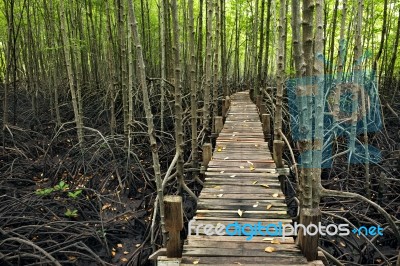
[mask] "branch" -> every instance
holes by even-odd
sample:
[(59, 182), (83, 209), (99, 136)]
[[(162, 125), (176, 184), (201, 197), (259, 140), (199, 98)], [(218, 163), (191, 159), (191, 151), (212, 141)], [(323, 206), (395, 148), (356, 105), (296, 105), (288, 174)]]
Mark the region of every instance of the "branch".
[(371, 205), (376, 208), (377, 211), (384, 216), (391, 227), (395, 236), (397, 239), (398, 245), (400, 245), (400, 231), (396, 224), (390, 215), (380, 206), (379, 205), (363, 196), (356, 193), (340, 191), (330, 190), (326, 189), (321, 186), (320, 185), (321, 192), (321, 196), (341, 197), (348, 198), (352, 198), (369, 203)]

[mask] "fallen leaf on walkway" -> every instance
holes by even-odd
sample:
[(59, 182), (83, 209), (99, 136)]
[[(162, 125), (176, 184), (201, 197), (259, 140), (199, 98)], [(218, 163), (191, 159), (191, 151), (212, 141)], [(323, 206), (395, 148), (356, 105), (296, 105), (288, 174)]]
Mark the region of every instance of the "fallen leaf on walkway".
[(239, 166), (239, 168), (244, 169), (244, 166)]
[(213, 189), (220, 189), (222, 187), (218, 185), (213, 187), (215, 188)]
[(239, 209), (238, 210), (237, 212), (240, 217), (242, 217), (243, 211)]
[(218, 194), (217, 197), (221, 198), (223, 195), (224, 194)]
[(225, 157), (224, 160), (230, 159), (229, 158), (229, 157)]
[(266, 208), (267, 208), (268, 211), (272, 206), (272, 204), (268, 204)]
[(255, 168), (252, 164), (250, 167), (250, 171), (254, 171), (255, 169)]
[(224, 173), (224, 171), (220, 171), (220, 173)]
[(126, 255), (130, 253), (128, 251), (124, 251), (124, 252), (122, 253)]
[(269, 188), (269, 185), (267, 184), (261, 184), (259, 185), (265, 188)]
[(217, 150), (217, 152), (222, 152), (222, 147), (218, 147)]
[(198, 264), (199, 262), (199, 260), (195, 260), (194, 262), (193, 260), (193, 264)]
[(261, 239), (264, 241), (271, 241), (275, 238), (270, 237), (266, 237), (266, 238)]
[(275, 198), (278, 197), (278, 193), (275, 193), (271, 196)]
[(266, 249), (265, 247), (265, 252), (266, 252), (270, 253), (275, 251), (277, 250), (273, 247), (267, 247)]
[(258, 207), (259, 203), (260, 202), (255, 202), (257, 203), (253, 205), (254, 208)]
[(119, 243), (120, 244), (117, 244), (118, 249), (119, 248), (122, 248), (123, 246), (123, 245)]
[(254, 164), (250, 161), (247, 161), (247, 163), (252, 165)]
[(271, 244), (281, 244), (279, 240), (274, 238), (271, 240)]
[(235, 175), (231, 175), (232, 176), (229, 176), (233, 178), (237, 176)]
[(129, 260), (126, 258), (121, 258), (122, 263), (123, 262), (127, 262)]
[(258, 181), (254, 181), (252, 184), (254, 185), (258, 183)]

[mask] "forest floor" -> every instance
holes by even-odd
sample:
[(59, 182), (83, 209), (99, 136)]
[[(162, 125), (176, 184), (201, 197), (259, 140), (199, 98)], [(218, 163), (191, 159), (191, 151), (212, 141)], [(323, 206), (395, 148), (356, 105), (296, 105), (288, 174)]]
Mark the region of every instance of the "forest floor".
[[(1, 265), (22, 265), (58, 262), (63, 265), (145, 265), (149, 256), (153, 251), (150, 241), (150, 231), (154, 200), (156, 195), (152, 167), (152, 161), (145, 129), (137, 130), (128, 160), (122, 135), (103, 135), (99, 132), (107, 132), (105, 119), (96, 114), (97, 110), (86, 111), (87, 117), (94, 117), (91, 127), (86, 130), (85, 146), (81, 148), (77, 143), (72, 123), (67, 123), (57, 130), (48, 113), (39, 111), (44, 117), (35, 116), (32, 112), (19, 113), (16, 125), (8, 127), (0, 151), (0, 258)], [(371, 166), (373, 199), (395, 218), (400, 219), (400, 207), (399, 156), (391, 151), (400, 150), (400, 103), (383, 96), (384, 127), (381, 132), (370, 135), (370, 143), (381, 150), (384, 160), (378, 165)], [(338, 259), (351, 265), (387, 265), (394, 262), (399, 253), (394, 236), (388, 228), (382, 238), (342, 238), (336, 237), (322, 238), (320, 246)], [(378, 213), (366, 204), (350, 200), (328, 198), (322, 201), (323, 222), (343, 222), (343, 218), (357, 225), (379, 224), (385, 226), (386, 222)], [(362, 165), (348, 167), (345, 157), (335, 159), (335, 167), (323, 173), (323, 185), (327, 188), (350, 191), (365, 194), (363, 186), (365, 172)], [(168, 133), (160, 134), (159, 144), (162, 172), (166, 171), (174, 155), (174, 145), (172, 127)], [(197, 205), (191, 198), (184, 197), (185, 221), (191, 220)], [(187, 175), (188, 186), (197, 194), (202, 188)], [(21, 97), (18, 104), (23, 107), (27, 100)], [(125, 185), (125, 190), (118, 189), (119, 180)], [(169, 193), (173, 193), (175, 188), (172, 182)], [(294, 191), (287, 191), (289, 201)], [(296, 213), (296, 206), (292, 205), (291, 213)], [(386, 179), (382, 185), (382, 173)], [(190, 150), (189, 142), (185, 150)], [(72, 115), (66, 111), (66, 117)], [(294, 180), (292, 175), (288, 180)]]

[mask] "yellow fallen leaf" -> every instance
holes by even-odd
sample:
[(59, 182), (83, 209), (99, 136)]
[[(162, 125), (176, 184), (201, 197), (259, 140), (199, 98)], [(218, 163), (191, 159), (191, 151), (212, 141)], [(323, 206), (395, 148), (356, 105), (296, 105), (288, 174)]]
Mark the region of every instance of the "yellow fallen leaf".
[(218, 194), (217, 197), (221, 198), (223, 195), (224, 194)]
[(126, 258), (121, 258), (122, 263), (123, 262), (127, 262), (129, 260)]
[(255, 202), (257, 203), (253, 205), (254, 208), (258, 207), (259, 203), (260, 202)]
[(244, 166), (239, 166), (239, 168), (244, 169)]
[(120, 244), (117, 244), (118, 249), (119, 248), (122, 248), (123, 246), (123, 245), (119, 243)]
[(254, 185), (258, 183), (258, 181), (254, 181), (252, 184)]
[(126, 255), (130, 253), (128, 251), (124, 251), (124, 252), (122, 253)]
[(264, 241), (271, 241), (275, 239), (271, 237), (267, 237), (262, 239)]
[(111, 207), (111, 204), (110, 203), (106, 203), (106, 204), (102, 206), (102, 210), (104, 210)]
[(254, 171), (255, 169), (255, 168), (252, 164), (250, 167), (250, 171)]
[(237, 212), (240, 217), (242, 217), (243, 211), (239, 209), (238, 210)]
[(142, 244), (136, 244), (135, 247), (138, 247)]
[(278, 197), (278, 193), (275, 193), (271, 196), (275, 198)]
[(268, 211), (272, 206), (272, 204), (268, 204), (266, 208), (267, 208)]
[(111, 252), (112, 257), (114, 257), (116, 254), (116, 252), (114, 251)]
[(235, 175), (231, 175), (232, 176), (229, 176), (233, 178), (237, 176)]
[(218, 147), (217, 150), (217, 152), (222, 152), (222, 147)]
[(215, 188), (213, 189), (220, 189), (222, 187), (218, 185), (213, 187)]
[(225, 157), (224, 160), (230, 159), (229, 158), (229, 157)]
[(269, 188), (269, 185), (267, 184), (261, 184), (259, 185), (265, 188)]
[(221, 174), (225, 172), (224, 171), (220, 171)]
[(252, 165), (254, 164), (250, 161), (247, 161), (247, 163)]
[(274, 238), (271, 240), (271, 244), (281, 244), (279, 240)]
[(73, 256), (68, 256), (68, 260), (70, 261), (74, 261), (77, 260), (77, 257)]
[(265, 253), (266, 252), (270, 253), (275, 251), (277, 250), (273, 247), (266, 247), (265, 249)]
[(339, 243), (342, 247), (346, 247), (346, 244), (344, 242), (340, 241)]
[(193, 264), (198, 264), (199, 262), (199, 260), (195, 260), (194, 262), (193, 260)]

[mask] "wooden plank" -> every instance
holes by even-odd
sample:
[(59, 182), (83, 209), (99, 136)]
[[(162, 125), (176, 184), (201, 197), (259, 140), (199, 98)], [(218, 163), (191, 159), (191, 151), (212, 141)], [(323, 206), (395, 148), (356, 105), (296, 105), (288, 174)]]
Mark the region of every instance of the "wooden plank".
[(191, 256), (185, 255), (182, 259), (182, 264), (188, 263), (193, 265), (193, 262), (196, 261), (200, 264), (206, 264), (227, 265), (238, 265), (249, 264), (268, 265), (273, 264), (278, 262), (283, 265), (298, 265), (302, 263), (306, 264), (307, 262), (305, 258), (298, 256), (275, 257), (275, 253), (274, 256), (266, 257), (228, 257), (230, 256), (222, 257), (211, 257)]

